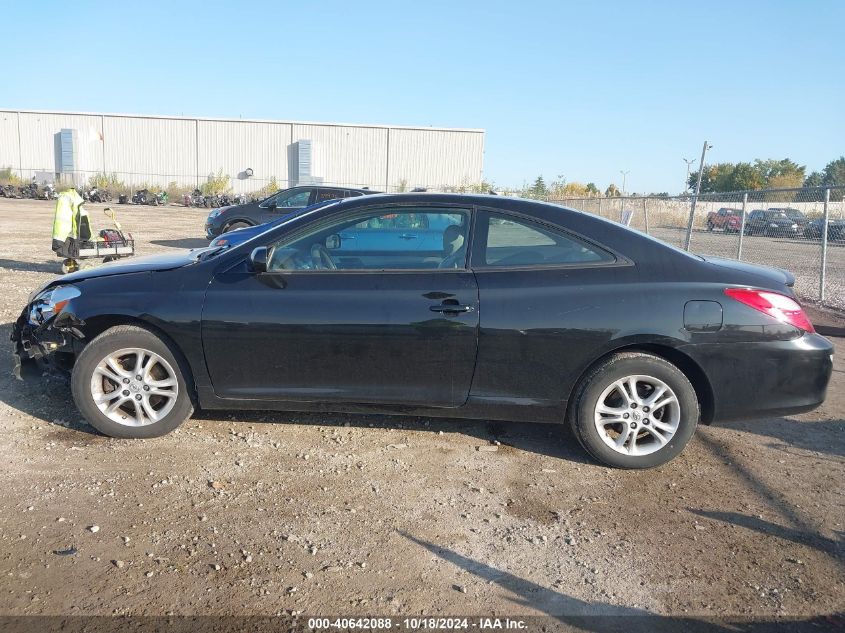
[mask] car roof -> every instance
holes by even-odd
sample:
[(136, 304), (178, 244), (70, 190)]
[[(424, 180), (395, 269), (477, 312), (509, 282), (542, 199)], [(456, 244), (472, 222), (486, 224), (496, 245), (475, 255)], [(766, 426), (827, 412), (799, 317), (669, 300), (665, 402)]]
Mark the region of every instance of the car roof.
[(360, 188), (331, 185), (325, 185), (317, 183), (313, 184), (299, 185), (290, 188), (316, 188), (333, 191), (349, 191), (358, 192), (366, 195), (380, 193), (380, 192), (365, 188)]

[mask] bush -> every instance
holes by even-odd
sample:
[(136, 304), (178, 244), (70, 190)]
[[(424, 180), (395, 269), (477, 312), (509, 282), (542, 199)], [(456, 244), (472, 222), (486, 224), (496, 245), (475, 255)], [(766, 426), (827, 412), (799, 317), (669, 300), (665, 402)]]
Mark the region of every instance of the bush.
[(108, 191), (113, 193), (126, 191), (128, 188), (126, 184), (118, 178), (116, 173), (107, 174), (101, 172), (91, 176), (88, 181), (88, 188), (91, 189), (96, 188), (96, 189)]
[(159, 185), (145, 182), (135, 186), (135, 190), (143, 190), (145, 189), (151, 193), (156, 194), (162, 191), (164, 189)]
[(266, 184), (260, 189), (254, 192), (253, 195), (258, 198), (265, 198), (279, 191), (280, 187), (275, 177), (271, 177), (267, 184)]
[(460, 185), (445, 185), (440, 188), (443, 192), (452, 193), (474, 193), (485, 194), (495, 190), (495, 184), (490, 182), (483, 181), (476, 183), (464, 183)]
[(207, 196), (214, 195), (219, 195), (231, 192), (230, 180), (230, 176), (224, 174), (222, 169), (216, 174), (209, 174), (207, 181), (199, 187), (203, 195)]
[(185, 195), (190, 195), (195, 188), (194, 186), (184, 185), (185, 184), (180, 185), (175, 181), (171, 181), (167, 186), (165, 190), (171, 202), (182, 202)]
[(20, 186), (23, 184), (23, 180), (18, 175), (13, 172), (11, 167), (4, 167), (0, 169), (0, 186), (11, 185), (16, 186)]

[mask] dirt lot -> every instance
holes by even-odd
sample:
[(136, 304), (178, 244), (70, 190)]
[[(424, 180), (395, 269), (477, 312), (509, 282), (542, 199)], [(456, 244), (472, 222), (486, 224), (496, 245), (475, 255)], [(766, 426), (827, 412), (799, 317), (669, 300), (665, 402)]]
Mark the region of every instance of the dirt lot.
[[(802, 619), (845, 611), (843, 480), (845, 473), (845, 320), (834, 315), (814, 315), (839, 348), (827, 404), (809, 415), (702, 428), (684, 454), (668, 466), (644, 472), (613, 471), (590, 462), (564, 427), (353, 415), (199, 413), (172, 436), (135, 442), (101, 438), (80, 419), (65, 385), (55, 382), (18, 383), (11, 377), (10, 327), (34, 287), (55, 274), (58, 262), (49, 249), (52, 207), (44, 202), (0, 201), (0, 284), (3, 288), (0, 367), (0, 475), (5, 483), (0, 501), (0, 608), (2, 614), (433, 614), (628, 614), (649, 612), (691, 618), (723, 616)], [(134, 208), (122, 210), (123, 225), (140, 239), (140, 253), (200, 245), (204, 210)]]

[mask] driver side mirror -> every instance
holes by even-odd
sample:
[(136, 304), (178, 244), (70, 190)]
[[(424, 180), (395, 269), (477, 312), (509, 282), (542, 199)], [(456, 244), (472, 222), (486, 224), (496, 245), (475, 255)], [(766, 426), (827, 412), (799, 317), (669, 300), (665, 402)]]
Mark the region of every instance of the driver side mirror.
[(268, 260), (268, 248), (265, 246), (261, 246), (255, 248), (250, 254), (248, 260), (251, 271), (258, 274), (265, 273), (267, 272)]
[(326, 249), (330, 250), (334, 250), (340, 248), (341, 244), (341, 237), (337, 234), (331, 234), (325, 238), (325, 245)]

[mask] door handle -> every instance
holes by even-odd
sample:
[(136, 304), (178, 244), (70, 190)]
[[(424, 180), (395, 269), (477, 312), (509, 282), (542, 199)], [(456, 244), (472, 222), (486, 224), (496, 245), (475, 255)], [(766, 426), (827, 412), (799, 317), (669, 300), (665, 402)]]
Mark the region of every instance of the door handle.
[(416, 239), (417, 237), (418, 236), (414, 234), (410, 234), (404, 233), (399, 235), (399, 238), (405, 240)]
[(461, 305), (456, 303), (452, 304), (442, 304), (429, 306), (432, 312), (449, 313), (466, 313), (474, 310), (473, 306)]

